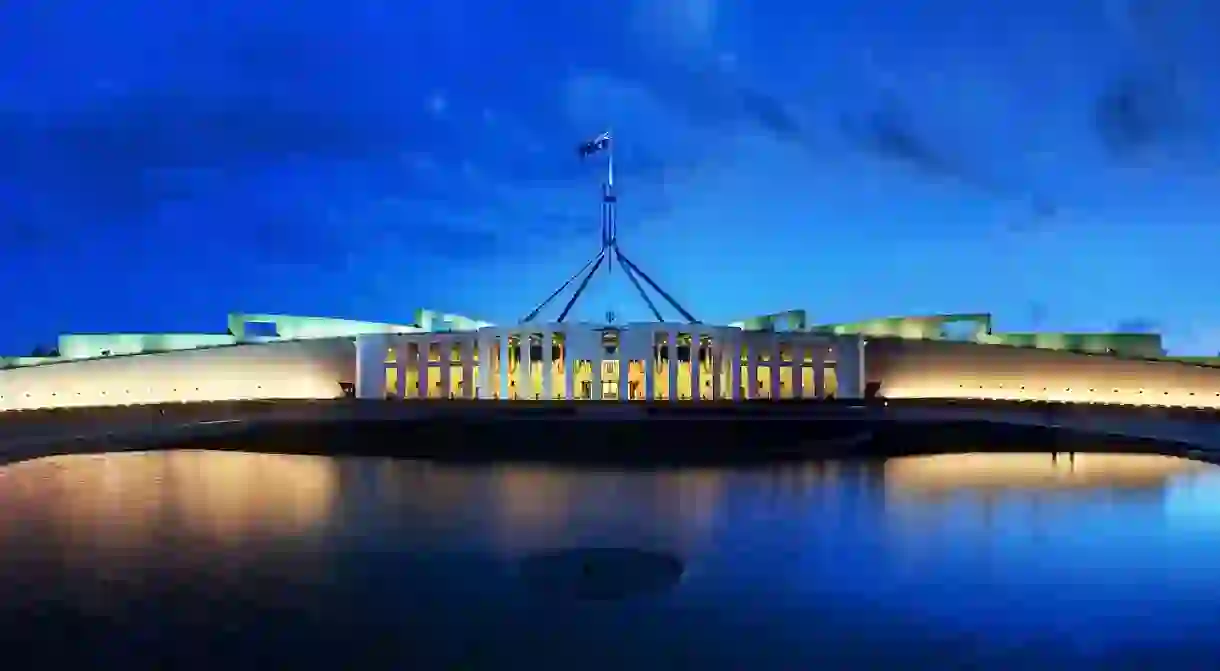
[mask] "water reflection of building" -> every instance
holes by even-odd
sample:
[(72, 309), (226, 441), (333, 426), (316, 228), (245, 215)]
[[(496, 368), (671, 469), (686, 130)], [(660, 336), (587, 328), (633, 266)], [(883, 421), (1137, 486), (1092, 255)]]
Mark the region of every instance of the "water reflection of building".
[(884, 463), (886, 498), (935, 497), (942, 494), (970, 491), (977, 493), (1059, 491), (1097, 489), (1147, 490), (1160, 488), (1173, 476), (1198, 470), (1205, 466), (1197, 462), (1158, 455), (1064, 454), (1031, 453), (1027, 454), (993, 454), (973, 453), (890, 459)]
[(308, 533), (326, 522), (330, 515), (337, 482), (335, 461), (322, 457), (244, 453), (193, 452), (165, 453), (168, 489), (179, 518), (190, 521), (198, 531), (221, 543), (236, 542), (255, 535), (286, 536)]
[(885, 464), (885, 518), (902, 526), (915, 521), (954, 525), (976, 518), (989, 527), (1000, 515), (1029, 513), (1033, 519), (1047, 522), (1062, 515), (1075, 516), (1084, 515), (1091, 503), (1106, 505), (1140, 503), (1140, 511), (1161, 510), (1173, 482), (1211, 467), (1194, 461), (1156, 455), (1060, 454), (1036, 453), (1014, 454), (985, 454), (975, 453), (890, 459)]
[(538, 468), (508, 468), (496, 475), (495, 532), (500, 547), (514, 553), (579, 542), (638, 543), (689, 548), (712, 542), (732, 525), (730, 517), (789, 519), (814, 507), (830, 511), (840, 504), (843, 510), (881, 508), (861, 501), (861, 497), (882, 496), (882, 469), (879, 463), (814, 462), (745, 470), (716, 469), (648, 472), (596, 473)]
[(380, 459), (353, 458), (340, 461), (340, 469), (346, 507), (357, 513), (362, 510), (391, 510), (398, 516), (420, 521), (431, 519), (455, 519), (461, 515), (463, 510), (486, 508), (488, 499), (484, 483), (486, 469), (474, 467), (470, 469), (457, 469), (421, 461), (407, 461), (388, 458)]
[(638, 473), (628, 472), (593, 472), (544, 468), (514, 467), (495, 472), (491, 485), (495, 493), (493, 533), (501, 550), (511, 554), (576, 543), (606, 542), (609, 538), (618, 543), (670, 546), (687, 546), (704, 542), (713, 531), (722, 502), (723, 476), (720, 471), (706, 470)]
[(180, 451), (171, 452), (60, 456), (15, 464), (0, 470), (0, 555), (33, 539), (61, 546), (67, 555), (91, 556), (155, 551), (166, 542), (178, 543), (201, 555), (258, 538), (263, 540), (298, 536), (312, 531), (329, 518), (336, 481), (333, 461), (316, 457), (224, 452)]
[(769, 501), (780, 503), (790, 503), (816, 499), (822, 501), (832, 501), (839, 498), (869, 496), (881, 492), (884, 473), (880, 461), (813, 461), (804, 463), (779, 464), (768, 468), (752, 470), (733, 475), (733, 483), (748, 481), (749, 486), (733, 487), (734, 494), (765, 497)]

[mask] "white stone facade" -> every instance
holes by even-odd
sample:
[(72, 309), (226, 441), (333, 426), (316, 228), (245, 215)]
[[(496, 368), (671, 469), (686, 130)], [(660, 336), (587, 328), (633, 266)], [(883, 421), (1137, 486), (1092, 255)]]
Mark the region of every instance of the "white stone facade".
[(736, 327), (651, 322), (612, 326), (584, 323), (538, 323), (503, 327), (491, 326), (463, 332), (361, 335), (357, 339), (356, 395), (360, 398), (402, 398), (556, 400), (737, 400), (757, 398), (819, 398), (827, 396), (827, 370), (833, 370), (837, 397), (861, 398), (864, 385), (864, 346), (860, 337), (791, 332), (744, 331)]

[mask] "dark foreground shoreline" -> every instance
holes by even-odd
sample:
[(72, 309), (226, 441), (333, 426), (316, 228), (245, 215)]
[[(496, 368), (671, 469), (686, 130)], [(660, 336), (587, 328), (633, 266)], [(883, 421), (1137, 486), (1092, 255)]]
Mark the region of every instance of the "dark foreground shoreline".
[(725, 465), (825, 459), (872, 459), (942, 453), (985, 452), (1092, 452), (1155, 454), (1190, 457), (1194, 446), (1174, 442), (1097, 436), (1071, 430), (973, 421), (914, 423), (865, 419), (818, 419), (814, 420), (726, 421), (608, 421), (552, 422), (537, 420), (490, 422), (447, 420), (404, 422), (378, 421), (308, 425), (254, 426), (226, 435), (214, 435), (171, 447), (190, 449), (242, 449), (264, 452), (422, 459), (443, 462), (531, 462), (618, 467), (679, 467), (689, 465)]
[(506, 419), (445, 417), (400, 419), (318, 420), (220, 423), (175, 431), (140, 435), (116, 433), (98, 437), (46, 443), (0, 452), (0, 464), (54, 455), (159, 450), (216, 450), (327, 456), (353, 456), (412, 459), (451, 463), (532, 463), (613, 468), (666, 468), (745, 465), (817, 460), (871, 460), (928, 454), (1006, 452), (1157, 454), (1220, 463), (1219, 459), (1188, 443), (1112, 436), (1069, 429), (972, 420), (906, 422), (861, 415), (799, 418), (584, 419), (564, 422), (545, 418)]

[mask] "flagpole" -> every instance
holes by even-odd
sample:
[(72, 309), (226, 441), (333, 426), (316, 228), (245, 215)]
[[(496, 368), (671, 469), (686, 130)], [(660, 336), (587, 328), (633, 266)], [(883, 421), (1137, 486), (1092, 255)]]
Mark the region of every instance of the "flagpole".
[[(613, 139), (612, 130), (608, 129), (605, 136), (611, 139), (607, 150), (607, 179), (603, 210), (606, 246), (611, 246), (615, 244), (615, 237), (613, 228), (615, 215), (614, 184), (613, 176), (615, 143)], [(607, 267), (607, 275), (612, 274), (613, 264), (613, 255), (609, 256)]]
[[(679, 304), (639, 267), (623, 254), (617, 240), (617, 195), (614, 189), (614, 139), (609, 129), (592, 140), (580, 144), (577, 149), (582, 159), (604, 150), (607, 155), (607, 169), (605, 181), (602, 186), (601, 229), (601, 244), (597, 255), (549, 296), (522, 321), (526, 323), (532, 322), (543, 309), (575, 282), (577, 285), (573, 294), (564, 306), (557, 321), (563, 323), (586, 289), (593, 277), (604, 264), (608, 275), (617, 262), (658, 322), (665, 320), (641, 283), (641, 279), (686, 320), (692, 323), (698, 323), (696, 319)], [(611, 325), (617, 317), (611, 310), (606, 313), (606, 322)]]
[[(609, 186), (612, 189), (614, 185), (614, 181), (613, 177), (614, 173), (614, 152), (615, 144), (612, 139), (610, 145), (608, 148), (608, 175), (607, 182)], [(610, 136), (610, 131), (607, 131), (607, 135)]]

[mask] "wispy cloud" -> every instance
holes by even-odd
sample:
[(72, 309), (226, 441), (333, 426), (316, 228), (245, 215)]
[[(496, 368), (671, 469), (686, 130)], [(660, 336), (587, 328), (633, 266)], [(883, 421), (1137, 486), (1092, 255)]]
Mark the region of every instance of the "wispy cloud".
[[(904, 265), (912, 278), (902, 300), (939, 304), (941, 292), (961, 290), (963, 303), (1000, 296), (1019, 314), (1031, 295), (1053, 296), (1065, 263), (1091, 268), (1078, 281), (1106, 275), (1104, 257), (1117, 236), (1145, 235), (1140, 254), (1170, 254), (1147, 214), (1123, 216), (1142, 188), (1149, 203), (1167, 193), (1165, 174), (1114, 177), (1125, 159), (1203, 140), (1220, 104), (1201, 54), (1220, 40), (1166, 39), (1187, 30), (1204, 33), (1203, 8), (1187, 20), (1167, 9), (1199, 0), (1159, 3), (1160, 17), (1138, 30), (1159, 35), (1157, 57), (1129, 55), (1111, 38), (1065, 37), (1016, 56), (987, 30), (1035, 14), (1033, 7), (996, 6), (970, 31), (946, 31), (937, 12), (897, 10), (873, 0), (847, 8), (823, 7), (776, 20), (751, 6), (703, 1), (569, 4), (527, 0), (509, 6), (475, 0), (435, 4), (269, 0), (257, 3), (217, 2), (191, 14), (172, 4), (147, 9), (123, 2), (0, 8), (0, 257), (8, 268), (31, 256), (59, 259), (66, 243), (107, 245), (104, 252), (80, 253), (74, 272), (105, 276), (120, 264), (144, 286), (167, 274), (238, 278), (213, 293), (303, 305), (322, 297), (281, 278), (327, 276), (335, 302), (354, 295), (388, 298), (403, 292), (479, 304), (481, 293), (456, 289), (461, 273), (441, 282), (410, 278), (420, 268), (531, 266), (513, 276), (563, 274), (560, 250), (596, 243), (600, 165), (575, 159), (574, 142), (613, 125), (625, 234), (666, 238), (683, 251), (676, 276), (702, 277), (711, 256), (737, 255), (711, 279), (688, 280), (717, 301), (758, 299), (755, 277), (786, 272), (785, 291), (799, 292), (876, 260), (872, 251), (901, 237), (937, 259)], [(1019, 291), (990, 276), (945, 284), (941, 269), (999, 225), (1010, 234), (994, 262), (1003, 264), (1019, 243), (1034, 248)], [(789, 240), (794, 249), (837, 250), (795, 270), (773, 260), (775, 240)], [(853, 57), (838, 52), (876, 44), (890, 70), (842, 67)], [(1043, 34), (1061, 25), (1079, 28), (1084, 14), (1039, 5)], [(1181, 190), (1173, 192), (1178, 220), (1204, 216), (1202, 188), (1188, 207)], [(1203, 229), (1178, 223), (1192, 249), (1204, 248)], [(1133, 305), (1106, 314), (1147, 313), (1169, 326), (1180, 322)], [(827, 308), (864, 316), (875, 309), (855, 302)], [(889, 312), (892, 291), (863, 287)], [(1055, 160), (1026, 160), (1025, 153), (1053, 148)], [(274, 281), (252, 281), (262, 267), (275, 267)], [(1114, 207), (1103, 214), (1085, 210), (1105, 198)], [(792, 299), (774, 294), (765, 299), (781, 308)], [(1187, 72), (1168, 83), (1154, 73)]]

